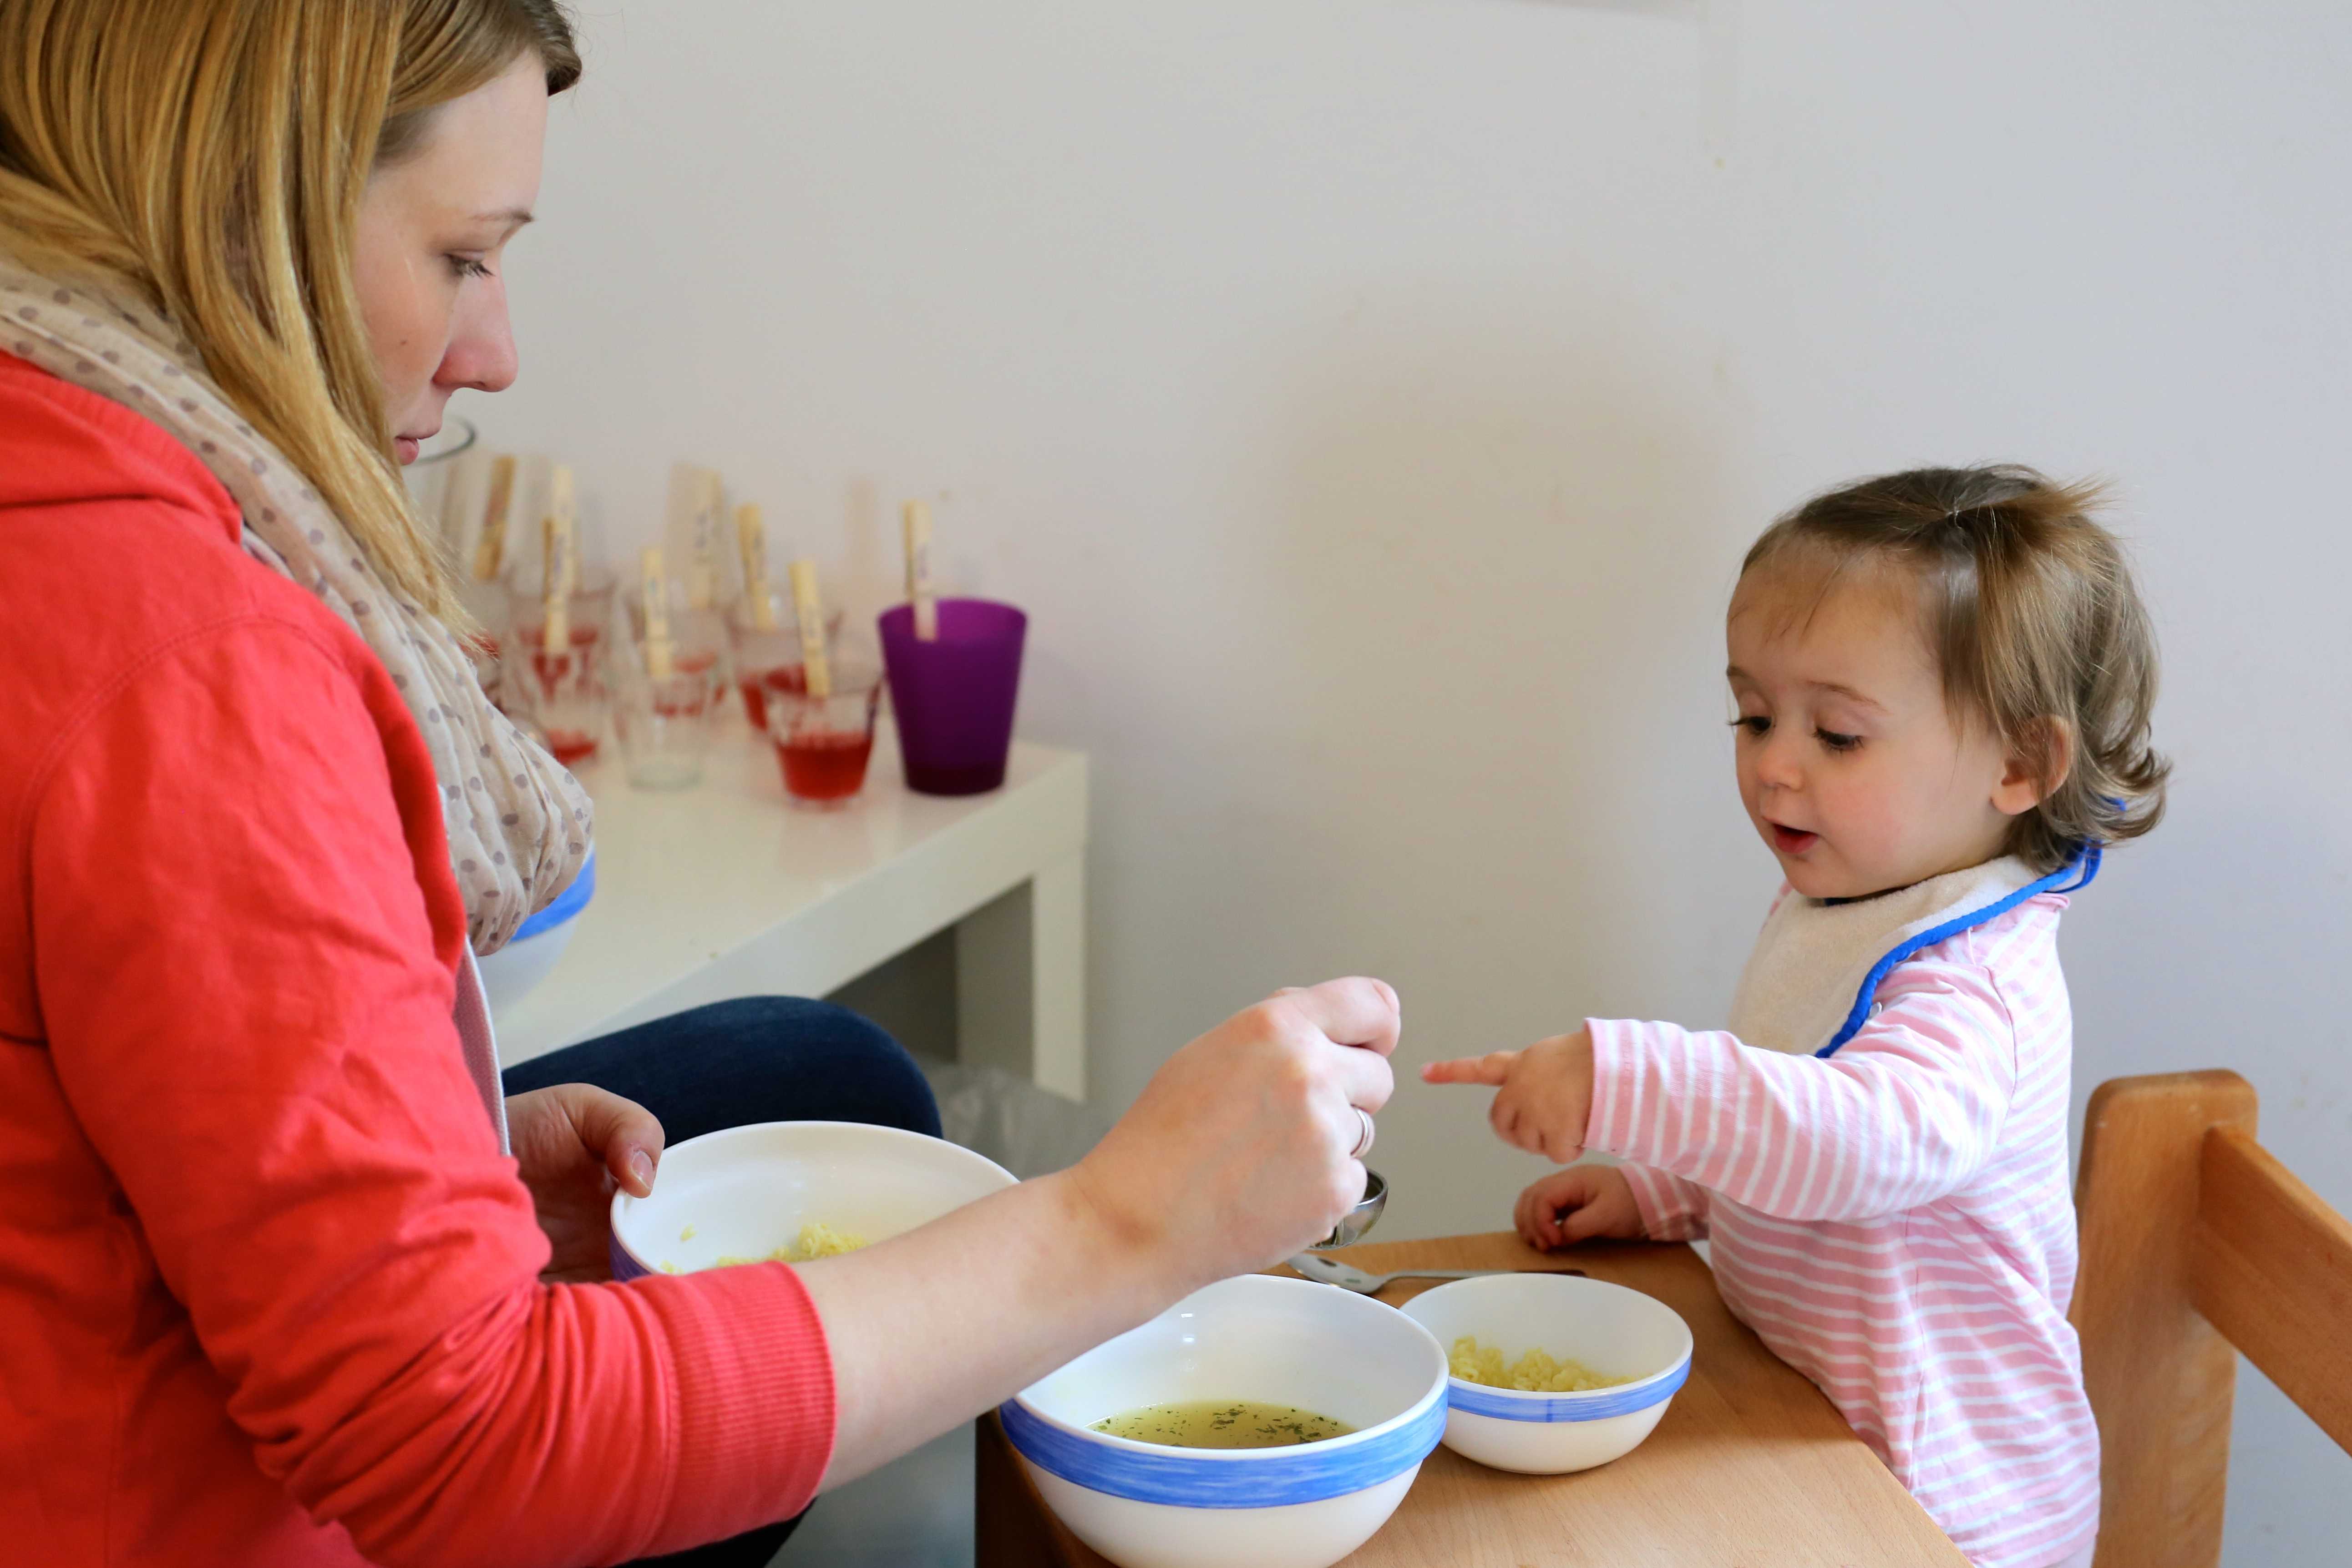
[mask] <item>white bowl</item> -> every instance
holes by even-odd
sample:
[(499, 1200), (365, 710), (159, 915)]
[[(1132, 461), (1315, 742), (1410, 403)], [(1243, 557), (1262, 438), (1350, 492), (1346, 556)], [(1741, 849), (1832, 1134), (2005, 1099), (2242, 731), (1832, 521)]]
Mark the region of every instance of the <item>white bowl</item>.
[(761, 1258), (795, 1242), (803, 1225), (816, 1221), (871, 1243), (911, 1230), (981, 1197), (1016, 1185), (1014, 1176), (983, 1156), (954, 1145), (901, 1129), (850, 1123), (788, 1122), (750, 1124), (715, 1132), (669, 1146), (659, 1162), (653, 1194), (643, 1199), (617, 1192), (613, 1201), (611, 1258), (616, 1281), (656, 1271), (688, 1272), (715, 1265), (721, 1256)]
[(593, 848), (572, 883), (547, 907), (526, 920), (503, 947), (477, 960), (486, 1001), (496, 1023), (497, 1015), (536, 988), (552, 969), (578, 930), (577, 919), (593, 896), (596, 876), (595, 854)]
[(1411, 1300), (1402, 1308), (1446, 1348), (1465, 1334), (1500, 1349), (1508, 1365), (1532, 1348), (1581, 1362), (1601, 1375), (1634, 1377), (1632, 1383), (1580, 1393), (1525, 1393), (1449, 1378), (1449, 1408), (1444, 1441), (1456, 1452), (1491, 1468), (1532, 1474), (1564, 1473), (1605, 1464), (1633, 1449), (1653, 1431), (1689, 1374), (1694, 1339), (1678, 1312), (1645, 1294), (1605, 1281), (1562, 1274), (1517, 1273), (1485, 1276), (1442, 1285)]
[[(1189, 1296), (1156, 1319), (1082, 1355), (999, 1407), (1006, 1435), (1046, 1503), (1076, 1535), (1121, 1568), (1326, 1568), (1366, 1542), (1392, 1514), (1444, 1428), (1447, 1375), (1444, 1352), (1421, 1326), (1379, 1302), (1320, 1284), (1255, 1275), (1227, 1280)], [(1246, 1399), (1307, 1409), (1359, 1428), (1341, 1437), (1291, 1448), (1231, 1450), (1182, 1449), (1089, 1431), (1092, 1422), (1142, 1406), (1213, 1399)]]

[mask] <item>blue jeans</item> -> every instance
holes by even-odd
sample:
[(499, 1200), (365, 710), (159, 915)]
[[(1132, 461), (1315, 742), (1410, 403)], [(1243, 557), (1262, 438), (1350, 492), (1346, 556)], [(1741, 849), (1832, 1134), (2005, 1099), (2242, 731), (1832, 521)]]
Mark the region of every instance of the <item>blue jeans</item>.
[[(778, 1120), (835, 1120), (883, 1124), (939, 1136), (940, 1121), (929, 1085), (912, 1059), (884, 1030), (832, 1004), (798, 998), (760, 998), (727, 1001), (698, 1008), (549, 1053), (504, 1071), (504, 1089), (509, 1095), (564, 1082), (591, 1083), (645, 1105), (661, 1122), (668, 1144), (734, 1125)], [(641, 1568), (764, 1568), (797, 1524), (796, 1518), (676, 1554), (641, 1561)]]

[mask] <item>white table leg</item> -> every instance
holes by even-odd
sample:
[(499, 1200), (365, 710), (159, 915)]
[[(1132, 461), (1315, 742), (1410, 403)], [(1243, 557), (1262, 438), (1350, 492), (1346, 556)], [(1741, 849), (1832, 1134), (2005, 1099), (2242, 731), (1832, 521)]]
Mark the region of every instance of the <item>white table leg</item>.
[(1039, 870), (1031, 879), (965, 917), (956, 927), (959, 1059), (967, 1064), (996, 1066), (1070, 1098), (1083, 1100), (1085, 1092), (1085, 890), (1083, 852), (1075, 852)]
[(1084, 854), (1076, 852), (1042, 869), (1032, 883), (1033, 1078), (1039, 1085), (1078, 1101), (1086, 1099), (1086, 884)]

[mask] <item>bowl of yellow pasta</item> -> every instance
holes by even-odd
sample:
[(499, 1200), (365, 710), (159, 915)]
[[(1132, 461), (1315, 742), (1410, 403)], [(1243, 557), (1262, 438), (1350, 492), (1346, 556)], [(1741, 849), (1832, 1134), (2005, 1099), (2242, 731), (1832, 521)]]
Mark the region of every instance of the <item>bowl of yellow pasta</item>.
[(1448, 1410), (1444, 1442), (1465, 1458), (1495, 1469), (1534, 1474), (1565, 1473), (1605, 1464), (1633, 1450), (1655, 1428), (1690, 1370), (1694, 1339), (1676, 1312), (1642, 1292), (1601, 1281), (1565, 1274), (1506, 1273), (1467, 1279), (1433, 1289), (1406, 1302), (1401, 1311), (1428, 1330), (1449, 1354)]
[(613, 1198), (610, 1253), (615, 1280), (766, 1261), (803, 1262), (842, 1253), (912, 1229), (1016, 1182), (1009, 1172), (971, 1150), (906, 1130), (851, 1123), (784, 1121), (725, 1129), (669, 1146), (659, 1163), (652, 1194), (641, 1199), (621, 1191)]

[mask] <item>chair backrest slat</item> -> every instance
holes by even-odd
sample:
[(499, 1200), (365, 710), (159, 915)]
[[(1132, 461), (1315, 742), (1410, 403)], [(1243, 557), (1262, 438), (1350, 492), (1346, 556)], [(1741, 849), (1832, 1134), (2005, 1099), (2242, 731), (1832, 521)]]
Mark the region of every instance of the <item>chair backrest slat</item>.
[(2102, 1518), (2096, 1568), (2213, 1568), (2220, 1555), (2236, 1354), (2194, 1305), (2190, 1218), (2199, 1213), (2205, 1134), (2219, 1124), (2253, 1130), (2257, 1103), (2252, 1086), (2233, 1072), (2207, 1071), (2110, 1081), (2095, 1091), (2086, 1112), (2077, 1197), (2082, 1269), (2069, 1315), (2082, 1340), (2084, 1378), (2102, 1441)]
[(2352, 1449), (2352, 1225), (2255, 1141), (2246, 1127), (2213, 1127), (2203, 1138), (2191, 1285), (2196, 1310), (2340, 1445)]

